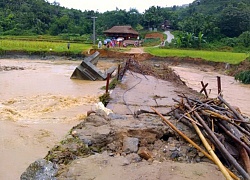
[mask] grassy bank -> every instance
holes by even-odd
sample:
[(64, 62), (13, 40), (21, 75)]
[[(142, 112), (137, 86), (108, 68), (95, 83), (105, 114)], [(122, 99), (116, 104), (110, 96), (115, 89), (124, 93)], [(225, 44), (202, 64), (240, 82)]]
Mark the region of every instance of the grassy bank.
[(212, 51), (194, 50), (187, 50), (173, 49), (169, 49), (151, 48), (145, 48), (144, 51), (156, 56), (163, 57), (184, 57), (199, 58), (210, 61), (219, 62), (226, 62), (232, 64), (237, 64), (242, 61), (246, 59), (249, 55), (245, 53), (241, 53), (225, 52)]
[(0, 50), (3, 51), (15, 51), (31, 53), (38, 52), (54, 52), (59, 54), (61, 53), (76, 54), (80, 54), (83, 52), (85, 52), (93, 46), (91, 44), (71, 43), (70, 44), (70, 49), (67, 48), (67, 42), (57, 42), (41, 41), (37, 41), (17, 40), (3, 39), (1, 40), (0, 41)]

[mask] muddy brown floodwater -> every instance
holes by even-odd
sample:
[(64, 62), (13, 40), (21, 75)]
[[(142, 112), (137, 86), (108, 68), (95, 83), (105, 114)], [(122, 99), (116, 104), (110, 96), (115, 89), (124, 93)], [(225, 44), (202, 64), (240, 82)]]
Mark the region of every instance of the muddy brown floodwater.
[(201, 68), (197, 68), (188, 66), (174, 66), (176, 67), (172, 67), (175, 71), (187, 85), (188, 86), (197, 91), (200, 91), (202, 87), (201, 85), (201, 81), (205, 82), (204, 83), (204, 84), (208, 83), (208, 87), (206, 88), (208, 92), (208, 96), (211, 98), (214, 98), (218, 96), (217, 76), (220, 76), (221, 80), (221, 86), (223, 98), (231, 105), (239, 107), (243, 115), (250, 117), (250, 85), (246, 85), (239, 82), (234, 79), (234, 77), (223, 75), (210, 70), (206, 69), (206, 67)]
[[(104, 81), (92, 81), (72, 80), (70, 77), (75, 68), (82, 61), (72, 61), (60, 59), (52, 60), (9, 59), (0, 59), (0, 66), (15, 66), (25, 68), (22, 70), (0, 71), (0, 154), (0, 179), (14, 180), (19, 179), (22, 172), (34, 161), (45, 156), (50, 149), (58, 142), (63, 139), (70, 129), (86, 116), (86, 111), (96, 108), (94, 104), (98, 101), (98, 96), (104, 92), (104, 90), (99, 89), (107, 83)], [(235, 81), (232, 77), (220, 75), (222, 82), (222, 87), (224, 98), (231, 104), (239, 107), (244, 115), (250, 116), (250, 95), (250, 85), (243, 85)], [(208, 89), (211, 89), (209, 96), (211, 97), (216, 96), (217, 91), (216, 78), (219, 74), (208, 71), (202, 71), (193, 67), (178, 66), (172, 67), (186, 82), (189, 87), (199, 91), (201, 87), (200, 83), (201, 79), (205, 83), (209, 83)], [(98, 67), (102, 70), (107, 69), (117, 63), (110, 60), (99, 60)]]
[[(29, 165), (37, 159), (44, 157), (51, 148), (65, 136), (70, 129), (86, 116), (86, 111), (95, 109), (95, 103), (98, 102), (98, 96), (105, 91), (100, 89), (107, 83), (104, 81), (95, 81), (73, 80), (70, 77), (74, 70), (82, 61), (56, 60), (45, 60), (13, 59), (0, 59), (0, 66), (15, 66), (24, 68), (24, 70), (20, 70), (0, 71), (0, 155), (0, 179), (14, 180), (19, 179), (21, 174)], [(116, 64), (107, 60), (98, 62), (98, 67), (103, 71)]]

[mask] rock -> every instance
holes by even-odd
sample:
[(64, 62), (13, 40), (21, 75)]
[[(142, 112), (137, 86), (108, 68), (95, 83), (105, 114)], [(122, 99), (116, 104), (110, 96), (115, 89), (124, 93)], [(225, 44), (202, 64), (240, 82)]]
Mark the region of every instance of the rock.
[(148, 149), (144, 147), (140, 147), (138, 151), (138, 155), (142, 158), (146, 160), (153, 159), (153, 155), (152, 154)]
[(55, 175), (57, 174), (58, 168), (56, 165), (49, 161), (47, 161), (44, 159), (40, 159), (31, 164), (30, 165), (26, 170), (21, 176), (20, 179), (23, 180), (29, 180), (33, 179), (38, 180), (56, 180)]
[(124, 159), (122, 163), (122, 166), (126, 166), (130, 164), (129, 160), (128, 159)]
[(202, 152), (198, 152), (198, 156), (200, 157), (204, 157), (204, 154)]
[(125, 137), (123, 140), (123, 152), (129, 153), (133, 153), (138, 151), (138, 149), (139, 139), (137, 138)]
[(126, 159), (131, 163), (137, 163), (141, 161), (142, 160), (140, 156), (139, 155), (135, 153), (132, 153), (128, 155), (127, 154)]
[(175, 160), (180, 157), (180, 154), (176, 151), (175, 151), (171, 154), (170, 158), (173, 160)]

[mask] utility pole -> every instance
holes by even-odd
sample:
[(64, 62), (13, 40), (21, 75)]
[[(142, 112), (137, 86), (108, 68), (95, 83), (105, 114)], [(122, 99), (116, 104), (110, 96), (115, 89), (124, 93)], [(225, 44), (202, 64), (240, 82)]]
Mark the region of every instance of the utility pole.
[(93, 16), (95, 17), (91, 17), (93, 20), (93, 45), (95, 45), (95, 41), (96, 37), (94, 36), (96, 36), (95, 31), (95, 19), (98, 17)]

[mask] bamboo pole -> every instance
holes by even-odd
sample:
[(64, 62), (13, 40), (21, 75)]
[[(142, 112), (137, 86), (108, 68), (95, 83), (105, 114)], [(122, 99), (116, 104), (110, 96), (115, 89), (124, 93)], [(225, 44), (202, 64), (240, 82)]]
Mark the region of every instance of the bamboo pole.
[[(250, 180), (250, 177), (248, 173), (242, 168), (231, 154), (226, 150), (224, 146), (218, 139), (215, 135), (207, 125), (197, 112), (194, 112), (194, 113), (196, 117), (203, 127), (208, 134), (214, 141), (217, 147), (220, 151), (227, 159), (234, 167), (245, 179)], [(190, 110), (193, 109), (187, 104), (184, 105)]]
[(192, 122), (193, 126), (200, 138), (203, 143), (203, 144), (207, 150), (214, 160), (215, 163), (223, 174), (227, 180), (232, 180), (232, 178), (229, 174), (229, 173), (225, 167), (221, 162), (217, 156), (214, 152), (213, 150), (206, 140), (199, 128), (196, 124)]
[[(162, 114), (160, 114), (157, 110), (152, 107), (151, 108), (152, 110), (156, 112), (167, 125), (168, 125), (175, 131), (184, 138), (187, 142), (194, 146), (195, 148), (201, 152), (209, 159), (214, 162), (215, 162), (215, 161), (210, 154), (209, 154), (204, 150), (200, 147), (194, 142), (183, 133), (179, 130), (170, 122), (165, 118), (164, 118)], [(227, 170), (228, 172), (231, 176), (232, 177), (236, 180), (240, 180), (240, 178), (239, 178), (232, 172), (228, 169)]]

